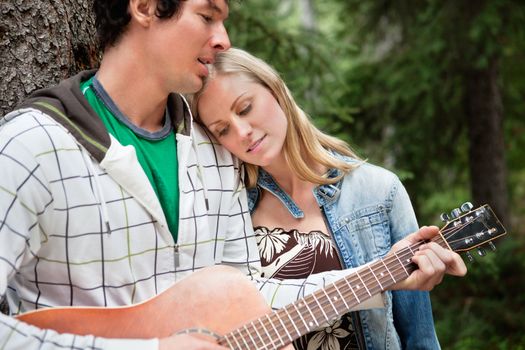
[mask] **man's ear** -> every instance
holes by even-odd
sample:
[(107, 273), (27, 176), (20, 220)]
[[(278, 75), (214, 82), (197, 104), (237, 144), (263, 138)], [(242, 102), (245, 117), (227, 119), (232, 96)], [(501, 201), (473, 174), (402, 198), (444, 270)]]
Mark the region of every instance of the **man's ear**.
[(129, 11), (132, 18), (139, 24), (143, 26), (148, 27), (154, 18), (155, 17), (157, 2), (156, 0), (129, 0)]

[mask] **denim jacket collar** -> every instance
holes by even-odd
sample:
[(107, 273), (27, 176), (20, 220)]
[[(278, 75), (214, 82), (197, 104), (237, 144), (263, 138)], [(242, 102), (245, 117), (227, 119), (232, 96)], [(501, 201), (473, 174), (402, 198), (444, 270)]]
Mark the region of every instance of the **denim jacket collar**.
[[(261, 188), (265, 189), (277, 197), (289, 211), (294, 218), (304, 218), (304, 213), (293, 200), (277, 183), (270, 174), (263, 169), (259, 168), (257, 187), (248, 190), (249, 203), (250, 211), (253, 212), (257, 204), (259, 197)], [(337, 183), (317, 186), (314, 190), (314, 196), (318, 202), (319, 206), (323, 206), (336, 200), (340, 193), (342, 181), (338, 181)], [(333, 178), (337, 176), (340, 171), (336, 169), (330, 169), (327, 174), (328, 178)]]

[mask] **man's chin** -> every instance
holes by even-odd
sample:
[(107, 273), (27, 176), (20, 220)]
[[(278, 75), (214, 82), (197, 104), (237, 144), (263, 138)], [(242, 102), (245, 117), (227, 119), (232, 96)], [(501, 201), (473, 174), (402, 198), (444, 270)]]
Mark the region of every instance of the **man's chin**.
[(180, 91), (176, 91), (183, 94), (193, 94), (197, 92), (203, 88), (205, 79), (206, 78), (200, 77), (196, 79), (190, 84), (188, 84)]

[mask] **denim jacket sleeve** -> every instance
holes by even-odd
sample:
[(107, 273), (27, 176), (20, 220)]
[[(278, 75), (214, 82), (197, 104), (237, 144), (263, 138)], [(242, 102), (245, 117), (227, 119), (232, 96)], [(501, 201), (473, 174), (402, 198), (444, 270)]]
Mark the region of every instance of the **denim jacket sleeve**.
[[(440, 349), (440, 347), (435, 331), (430, 298), (429, 293), (422, 291), (407, 291), (401, 290), (392, 292), (393, 300), (393, 311), (394, 323), (399, 336), (401, 343), (403, 349)], [(408, 195), (406, 189), (396, 177), (395, 192), (392, 201), (390, 216), (392, 243), (399, 241), (409, 234), (416, 231), (418, 227), (417, 221)]]

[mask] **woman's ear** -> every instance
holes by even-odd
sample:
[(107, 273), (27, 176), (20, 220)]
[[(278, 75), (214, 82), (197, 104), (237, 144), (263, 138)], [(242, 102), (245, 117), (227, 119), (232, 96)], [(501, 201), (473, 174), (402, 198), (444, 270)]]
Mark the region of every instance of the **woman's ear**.
[(130, 0), (129, 5), (129, 11), (132, 18), (139, 24), (143, 26), (148, 27), (155, 17), (157, 2), (156, 0)]

